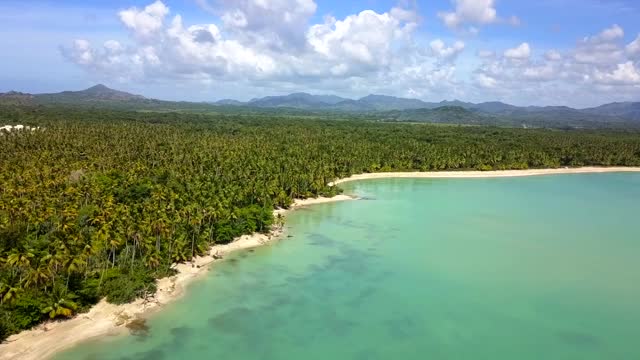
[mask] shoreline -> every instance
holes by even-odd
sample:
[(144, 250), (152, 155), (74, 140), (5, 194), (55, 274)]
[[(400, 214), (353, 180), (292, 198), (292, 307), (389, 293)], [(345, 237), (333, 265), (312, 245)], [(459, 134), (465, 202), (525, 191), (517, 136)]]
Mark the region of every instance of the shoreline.
[(538, 176), (547, 175), (574, 174), (600, 173), (621, 172), (640, 172), (640, 167), (580, 167), (578, 168), (533, 169), (521, 170), (504, 170), (482, 171), (473, 170), (467, 171), (440, 171), (418, 172), (392, 172), (368, 173), (353, 175), (347, 178), (338, 179), (328, 185), (332, 186), (353, 181), (377, 179), (396, 178), (431, 178), (435, 179), (470, 178), (489, 178), (512, 177)]
[[(128, 332), (127, 325), (134, 320), (144, 318), (184, 295), (187, 286), (207, 273), (213, 264), (231, 252), (253, 248), (271, 243), (281, 238), (283, 230), (276, 226), (267, 234), (256, 233), (239, 237), (230, 243), (212, 246), (206, 256), (197, 257), (191, 262), (171, 265), (178, 274), (157, 280), (157, 291), (153, 296), (146, 299), (138, 299), (131, 303), (119, 305), (109, 304), (103, 299), (87, 312), (78, 314), (71, 319), (47, 322), (9, 337), (5, 342), (0, 344), (0, 360), (42, 360), (51, 358), (56, 354), (88, 340), (103, 336), (114, 336)], [(296, 199), (289, 209), (274, 209), (274, 215), (278, 217), (298, 208), (318, 204), (355, 199), (347, 195), (338, 195), (330, 198), (323, 197), (307, 199)]]
[[(209, 249), (207, 256), (195, 258), (192, 262), (172, 265), (179, 272), (173, 276), (157, 280), (157, 291), (151, 298), (139, 299), (131, 303), (120, 305), (109, 304), (104, 299), (95, 305), (86, 313), (79, 314), (70, 319), (40, 324), (34, 328), (11, 336), (5, 342), (0, 344), (0, 360), (22, 359), (27, 360), (38, 360), (47, 359), (82, 342), (102, 336), (112, 336), (128, 332), (127, 326), (131, 321), (145, 317), (184, 295), (187, 286), (210, 270), (210, 266), (217, 261), (217, 257), (226, 255), (234, 251), (258, 247), (280, 239), (283, 232), (282, 228), (275, 227), (267, 234), (244, 235), (227, 244), (214, 246)], [(351, 181), (393, 178), (485, 178), (514, 177), (567, 174), (603, 173), (612, 172), (640, 172), (640, 167), (582, 167), (575, 168), (484, 171), (403, 172), (369, 173), (355, 175), (332, 182), (328, 186), (333, 186)], [(289, 209), (274, 209), (274, 215), (278, 217), (298, 208), (318, 204), (355, 199), (347, 195), (338, 195), (330, 198), (323, 197), (300, 200), (296, 199)]]

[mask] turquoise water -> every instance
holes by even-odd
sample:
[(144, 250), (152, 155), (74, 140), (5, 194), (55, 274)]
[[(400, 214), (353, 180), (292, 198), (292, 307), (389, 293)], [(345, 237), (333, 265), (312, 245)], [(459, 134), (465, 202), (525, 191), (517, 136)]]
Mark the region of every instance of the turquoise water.
[(213, 267), (207, 277), (191, 285), (187, 295), (150, 318), (148, 335), (118, 337), (89, 342), (62, 354), (57, 359), (261, 359), (640, 359), (640, 174), (591, 174), (497, 179), (402, 179), (368, 180), (343, 185), (347, 192), (365, 196), (364, 200), (314, 206), (291, 213), (286, 221), (291, 238), (251, 251), (236, 253)]

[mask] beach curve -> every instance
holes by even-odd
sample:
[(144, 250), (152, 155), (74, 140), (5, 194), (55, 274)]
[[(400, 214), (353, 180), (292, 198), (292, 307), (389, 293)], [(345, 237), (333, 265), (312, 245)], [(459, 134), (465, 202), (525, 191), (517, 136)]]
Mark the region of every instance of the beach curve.
[(543, 169), (509, 170), (478, 171), (474, 170), (468, 171), (441, 171), (419, 172), (390, 172), (368, 173), (353, 175), (349, 177), (336, 180), (328, 185), (333, 186), (348, 182), (363, 180), (393, 178), (486, 178), (509, 177), (539, 176), (546, 175), (576, 174), (597, 173), (622, 172), (640, 172), (640, 167), (588, 167), (568, 168)]
[[(140, 299), (128, 304), (118, 305), (110, 304), (103, 300), (94, 306), (87, 312), (68, 320), (45, 323), (34, 328), (11, 336), (0, 347), (0, 360), (10, 360), (14, 359), (37, 360), (50, 358), (59, 352), (96, 337), (121, 334), (127, 331), (126, 324), (132, 320), (158, 310), (168, 303), (182, 296), (187, 285), (209, 270), (210, 265), (218, 258), (234, 251), (256, 247), (269, 243), (281, 235), (281, 229), (275, 229), (268, 234), (243, 235), (228, 244), (212, 246), (207, 256), (198, 257), (192, 262), (173, 265), (178, 273), (174, 276), (157, 280), (157, 293), (151, 299)], [(640, 172), (640, 167), (582, 167), (575, 168), (483, 171), (402, 172), (368, 173), (355, 175), (328, 183), (332, 186), (352, 181), (393, 178), (477, 178), (516, 177), (547, 175), (619, 172)], [(274, 210), (274, 216), (283, 215), (290, 210), (310, 205), (354, 199), (347, 195), (339, 195), (330, 198), (322, 197), (301, 200), (297, 199), (289, 209)]]
[[(82, 313), (70, 319), (43, 323), (31, 329), (13, 335), (0, 345), (0, 360), (42, 360), (51, 358), (56, 354), (85, 341), (103, 336), (113, 336), (127, 332), (127, 324), (161, 309), (167, 304), (181, 297), (188, 285), (210, 270), (210, 265), (231, 252), (258, 247), (272, 242), (281, 237), (282, 229), (275, 226), (268, 234), (257, 233), (240, 236), (229, 244), (213, 245), (206, 256), (197, 257), (191, 262), (176, 264), (172, 266), (178, 273), (175, 275), (157, 280), (157, 291), (153, 296), (146, 299), (138, 299), (131, 303), (119, 305), (111, 304), (103, 299), (86, 313)], [(304, 199), (296, 199), (289, 209), (274, 209), (274, 216), (281, 216), (294, 209), (317, 204), (349, 200), (354, 198), (345, 194), (332, 197), (323, 197)]]

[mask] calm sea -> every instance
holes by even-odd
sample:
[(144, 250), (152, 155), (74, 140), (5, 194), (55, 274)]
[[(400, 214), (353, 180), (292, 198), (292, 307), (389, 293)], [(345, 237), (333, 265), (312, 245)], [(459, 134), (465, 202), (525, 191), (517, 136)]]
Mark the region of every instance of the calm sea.
[(207, 276), (190, 286), (187, 295), (150, 318), (148, 334), (103, 339), (86, 343), (57, 356), (57, 360), (172, 359), (240, 359), (244, 360), (303, 359), (640, 359), (640, 174), (585, 174), (516, 178), (482, 179), (396, 179), (370, 180), (344, 184), (345, 192), (363, 196), (363, 200), (313, 206), (290, 213), (287, 220), (289, 238), (261, 248), (234, 254), (212, 268)]

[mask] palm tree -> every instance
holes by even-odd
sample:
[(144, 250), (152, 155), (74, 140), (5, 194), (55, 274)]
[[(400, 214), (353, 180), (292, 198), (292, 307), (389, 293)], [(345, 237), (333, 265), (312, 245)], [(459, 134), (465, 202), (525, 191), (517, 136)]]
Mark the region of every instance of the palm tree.
[(49, 269), (45, 263), (42, 263), (35, 268), (30, 268), (23, 279), (24, 288), (37, 287), (42, 284), (46, 284), (52, 275)]
[(8, 284), (0, 284), (0, 304), (6, 303), (10, 303), (15, 300), (22, 291), (21, 287), (16, 286), (12, 286)]
[(60, 316), (67, 317), (71, 317), (74, 313), (77, 308), (77, 304), (69, 298), (60, 298), (57, 300), (53, 300), (52, 304), (42, 309), (41, 312), (44, 314), (48, 314), (50, 319), (54, 319)]

